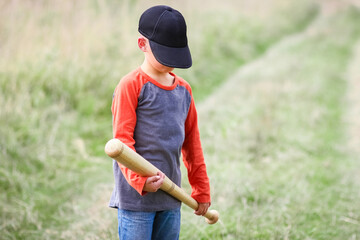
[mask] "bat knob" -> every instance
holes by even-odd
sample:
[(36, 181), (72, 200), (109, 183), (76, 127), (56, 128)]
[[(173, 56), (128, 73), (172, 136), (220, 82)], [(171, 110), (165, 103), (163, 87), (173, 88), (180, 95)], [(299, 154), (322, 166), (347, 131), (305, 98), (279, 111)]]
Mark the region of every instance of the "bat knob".
[(121, 154), (123, 150), (123, 143), (119, 140), (114, 138), (108, 141), (105, 146), (105, 152), (109, 157), (114, 158), (115, 158)]
[(205, 219), (208, 224), (214, 224), (218, 221), (219, 217), (219, 215), (218, 211), (214, 210), (209, 210), (205, 216), (206, 217)]

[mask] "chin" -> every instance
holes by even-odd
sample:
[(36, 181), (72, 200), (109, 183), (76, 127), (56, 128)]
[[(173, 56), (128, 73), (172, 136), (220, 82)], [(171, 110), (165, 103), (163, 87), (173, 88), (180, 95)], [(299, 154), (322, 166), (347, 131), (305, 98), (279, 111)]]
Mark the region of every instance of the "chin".
[(175, 68), (167, 67), (167, 72), (172, 72), (174, 69)]
[(163, 65), (160, 66), (156, 69), (160, 72), (165, 73), (171, 72), (175, 69), (174, 68), (165, 66)]

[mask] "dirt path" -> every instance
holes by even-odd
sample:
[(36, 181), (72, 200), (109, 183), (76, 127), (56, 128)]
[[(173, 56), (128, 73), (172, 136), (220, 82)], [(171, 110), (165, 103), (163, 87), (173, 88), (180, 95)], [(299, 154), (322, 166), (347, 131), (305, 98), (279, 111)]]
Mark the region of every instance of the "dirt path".
[(360, 188), (360, 93), (360, 72), (359, 68), (360, 64), (360, 42), (359, 40), (354, 49), (354, 53), (352, 61), (350, 63), (347, 74), (348, 85), (347, 92), (347, 103), (348, 107), (347, 109), (347, 113), (344, 119), (348, 131), (347, 136), (349, 151), (354, 162), (357, 167), (354, 167), (353, 172), (353, 180)]
[(346, 121), (349, 127), (348, 136), (349, 141), (349, 145), (352, 151), (356, 152), (358, 155), (360, 152), (360, 93), (360, 72), (359, 68), (360, 64), (360, 40), (354, 49), (354, 57), (350, 63), (347, 76), (348, 80), (348, 86), (347, 99), (349, 108), (348, 109), (348, 114), (346, 118)]

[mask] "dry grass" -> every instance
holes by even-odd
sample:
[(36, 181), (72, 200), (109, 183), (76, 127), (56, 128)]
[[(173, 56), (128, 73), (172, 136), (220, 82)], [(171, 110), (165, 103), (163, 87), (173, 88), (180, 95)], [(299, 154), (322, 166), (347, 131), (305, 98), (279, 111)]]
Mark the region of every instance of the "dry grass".
[(198, 13), (206, 14), (210, 19), (211, 13), (222, 11), (232, 15), (244, 15), (255, 18), (269, 18), (274, 12), (286, 7), (288, 1), (273, 0), (264, 2), (260, 4), (252, 1), (225, 1), (220, 5), (215, 1), (207, 1), (205, 12), (203, 8), (204, 3), (187, 1), (178, 2), (174, 1), (138, 1), (124, 0), (120, 4), (103, 0), (91, 1), (47, 1), (43, 0), (37, 1), (14, 1), (6, 0), (0, 4), (1, 20), (0, 36), (1, 42), (1, 63), (4, 64), (9, 61), (22, 61), (26, 59), (35, 59), (44, 54), (56, 54), (67, 59), (75, 59), (79, 61), (90, 60), (93, 53), (100, 54), (109, 47), (107, 43), (117, 37), (118, 44), (122, 44), (120, 57), (132, 59), (136, 48), (132, 44), (137, 35), (136, 31), (138, 18), (143, 10), (155, 4), (168, 4), (182, 10), (190, 22)]
[[(129, 1), (124, 1), (122, 8), (118, 11), (114, 12), (110, 5), (102, 0), (97, 1), (20, 1), (8, 1), (1, 6), (1, 21), (4, 25), (2, 35), (2, 61), (10, 61), (8, 60), (22, 61), (26, 59), (37, 59), (45, 54), (57, 54), (61, 57), (67, 59), (75, 59), (79, 61), (86, 59), (91, 59), (91, 54), (106, 51), (108, 41), (110, 41), (114, 30), (122, 29), (126, 34), (121, 35), (121, 41), (126, 42), (133, 42), (126, 38), (133, 36), (128, 34), (133, 28), (136, 17), (126, 12), (129, 7)], [(127, 51), (132, 48), (123, 47), (125, 57), (128, 53)]]

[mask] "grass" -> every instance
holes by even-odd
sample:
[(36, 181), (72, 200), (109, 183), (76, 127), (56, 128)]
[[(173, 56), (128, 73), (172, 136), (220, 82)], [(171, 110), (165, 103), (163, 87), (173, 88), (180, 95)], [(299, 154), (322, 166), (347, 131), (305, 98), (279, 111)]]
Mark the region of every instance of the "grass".
[[(258, 6), (245, 1), (224, 1), (221, 5), (211, 0), (206, 7), (190, 2), (169, 2), (183, 11), (189, 26), (189, 40), (195, 66), (188, 71), (177, 71), (192, 84), (201, 119), (209, 119), (208, 123), (201, 120), (201, 129), (213, 191), (213, 207), (221, 212), (221, 223), (210, 227), (199, 223), (203, 219), (194, 217), (191, 211), (184, 206), (181, 239), (277, 239), (281, 238), (310, 239), (345, 239), (358, 236), (358, 225), (348, 222), (359, 222), (359, 207), (353, 203), (359, 195), (350, 169), (355, 166), (340, 144), (345, 137), (341, 121), (344, 111), (342, 100), (346, 91), (346, 80), (340, 73), (346, 69), (354, 41), (360, 36), (356, 26), (359, 16), (358, 10), (349, 10), (314, 24), (314, 31), (300, 37), (289, 43), (281, 43), (263, 57), (259, 57), (276, 43), (287, 36), (302, 31), (317, 15), (317, 7), (312, 1), (292, 2), (280, 0), (267, 1), (268, 6), (260, 11)], [(50, 5), (47, 1), (29, 2), (5, 2), (0, 5), (0, 52), (2, 56), (0, 63), (0, 188), (0, 231), (2, 239), (116, 239), (116, 213), (106, 207), (113, 182), (111, 164), (102, 151), (104, 144), (111, 136), (111, 121), (110, 108), (112, 92), (120, 77), (140, 64), (142, 57), (136, 49), (136, 30), (137, 18), (144, 9), (156, 2), (126, 1), (89, 1), (70, 3), (56, 1)], [(252, 63), (227, 83), (224, 82), (239, 66), (246, 65), (256, 58), (260, 59)]]
[(335, 16), (319, 18), (307, 31), (276, 46), (263, 58), (239, 71), (225, 86), (201, 105), (201, 119), (211, 119), (211, 121), (201, 121), (203, 141), (208, 163), (214, 198), (212, 207), (222, 213), (222, 224), (210, 227), (198, 224), (197, 220), (190, 221), (190, 215), (182, 225), (188, 231), (182, 235), (182, 239), (192, 238), (197, 239), (357, 239), (359, 232), (360, 205), (356, 200), (359, 196), (359, 184), (356, 177), (359, 165), (346, 150), (346, 129), (343, 123), (345, 111), (344, 102), (347, 90), (347, 80), (343, 74), (347, 69), (354, 45), (360, 34), (356, 24), (360, 16), (359, 10), (347, 9)]

